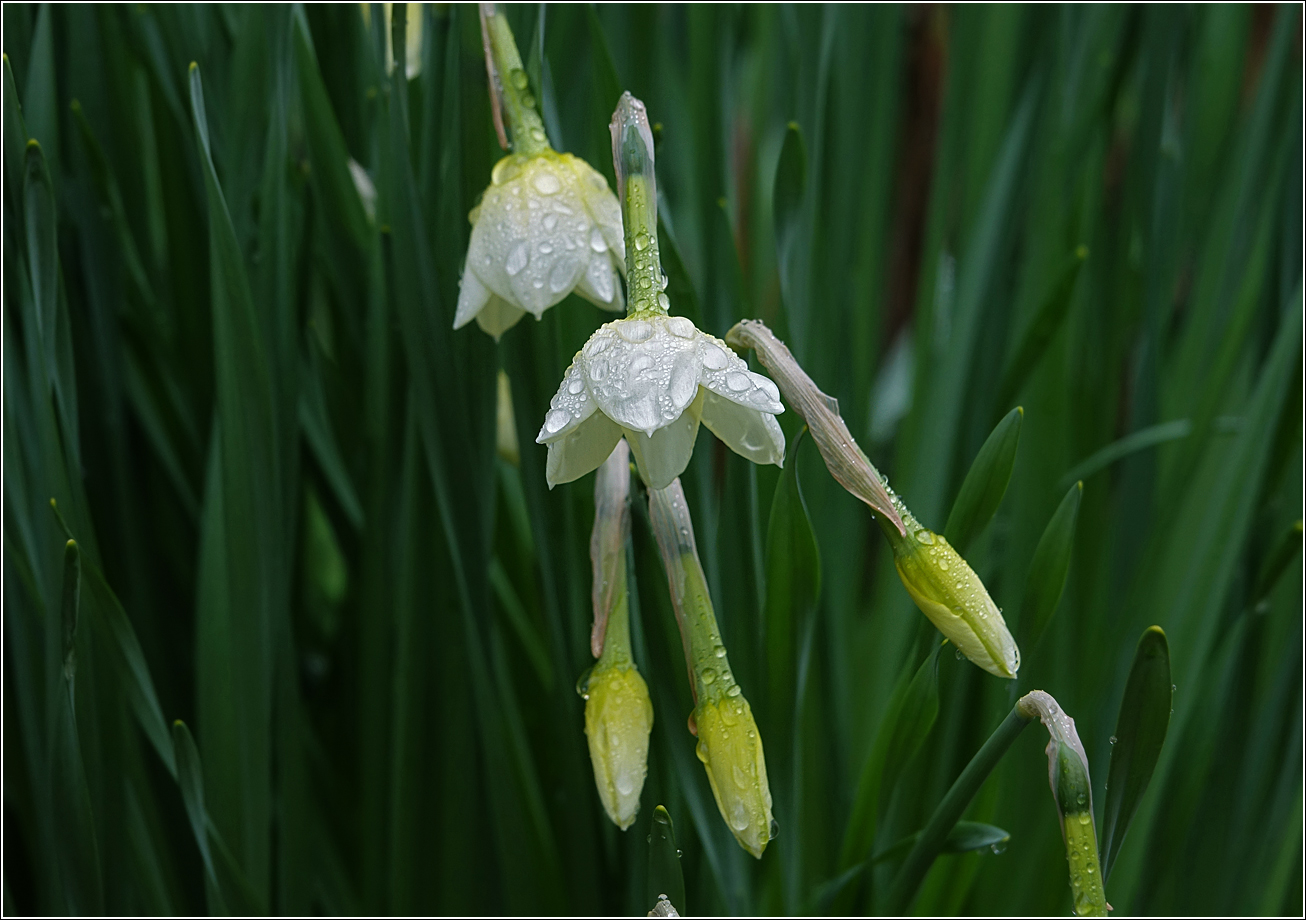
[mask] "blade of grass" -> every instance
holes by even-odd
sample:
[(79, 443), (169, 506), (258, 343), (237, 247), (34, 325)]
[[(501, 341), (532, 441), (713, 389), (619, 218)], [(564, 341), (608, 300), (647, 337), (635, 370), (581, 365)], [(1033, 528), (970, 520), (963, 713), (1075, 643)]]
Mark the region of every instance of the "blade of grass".
[(1022, 407), (1015, 407), (999, 422), (981, 448), (970, 468), (954, 503), (945, 528), (945, 536), (963, 557), (973, 539), (979, 534), (993, 517), (1005, 494), (1014, 465), (1024, 413)]

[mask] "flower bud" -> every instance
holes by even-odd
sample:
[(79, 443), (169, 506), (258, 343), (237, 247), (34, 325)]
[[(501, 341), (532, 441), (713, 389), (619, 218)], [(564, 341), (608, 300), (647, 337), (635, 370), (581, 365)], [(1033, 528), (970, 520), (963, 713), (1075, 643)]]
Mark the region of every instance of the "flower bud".
[(978, 576), (942, 535), (936, 534), (922, 527), (896, 496), (895, 504), (907, 531), (901, 538), (889, 531), (897, 571), (904, 585), (921, 611), (972, 662), (998, 677), (1015, 678), (1020, 664), (1019, 650), (1002, 616)]
[(585, 730), (597, 788), (606, 812), (622, 831), (632, 824), (639, 809), (640, 797), (647, 771), (648, 742), (653, 720), (653, 709), (645, 681), (633, 664), (604, 667), (600, 663), (591, 673), (585, 691)]
[(1108, 909), (1101, 874), (1093, 814), (1088, 761), (1073, 720), (1059, 706), (1052, 696), (1042, 691), (1033, 691), (1018, 701), (1017, 708), (1027, 718), (1038, 716), (1049, 731), (1050, 739), (1046, 749), (1049, 765), (1049, 781), (1057, 809), (1066, 848), (1075, 913), (1079, 916), (1106, 916)]
[(720, 812), (740, 845), (756, 858), (760, 858), (776, 832), (762, 743), (750, 706), (734, 682), (724, 694), (714, 699), (704, 698), (694, 710), (698, 737), (696, 754), (705, 765), (710, 784)]

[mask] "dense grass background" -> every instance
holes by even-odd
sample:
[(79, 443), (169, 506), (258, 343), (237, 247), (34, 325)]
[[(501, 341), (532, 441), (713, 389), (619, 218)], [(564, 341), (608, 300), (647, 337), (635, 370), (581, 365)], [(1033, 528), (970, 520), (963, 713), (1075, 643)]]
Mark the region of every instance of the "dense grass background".
[[(382, 7), (4, 6), (4, 912), (645, 913), (652, 905), (647, 832), (657, 803), (674, 818), (691, 914), (874, 910), (892, 876), (892, 859), (837, 889), (824, 885), (869, 854), (844, 840), (870, 832), (876, 853), (917, 829), (1020, 692), (1045, 688), (1078, 720), (1101, 804), (1117, 710), (1139, 633), (1153, 622), (1167, 630), (1176, 689), (1167, 746), (1106, 890), (1121, 913), (1301, 913), (1302, 835), (1302, 489), (1302, 21), (1299, 7), (513, 7), (509, 13), (554, 142), (612, 176), (606, 123), (622, 88), (643, 98), (658, 129), (658, 170), (672, 308), (720, 336), (740, 317), (762, 317), (785, 339), (922, 522), (941, 531), (964, 474), (993, 425), (1017, 403), (1026, 413), (1006, 501), (966, 553), (1015, 627), (1034, 547), (1069, 487), (1084, 482), (1067, 590), (1042, 639), (1026, 644), (1017, 688), (945, 653), (938, 660), (937, 718), (918, 752), (872, 769), (874, 827), (848, 821), (895, 688), (916, 672), (936, 636), (908, 599), (866, 508), (833, 483), (790, 411), (786, 472), (753, 467), (704, 434), (684, 480), (725, 642), (763, 734), (781, 834), (758, 863), (737, 847), (718, 815), (683, 721), (691, 708), (667, 591), (639, 498), (632, 542), (635, 652), (657, 712), (642, 812), (625, 835), (606, 821), (593, 787), (574, 680), (588, 664), (590, 479), (548, 492), (535, 435), (564, 366), (604, 315), (575, 296), (495, 343), (474, 327), (450, 331), (471, 209), (497, 156), (474, 6), (424, 6), (412, 79), (388, 77)], [(1006, 850), (940, 857), (913, 907), (918, 913), (1065, 913), (1071, 897), (1039, 729), (1021, 736), (966, 813), (1011, 832)], [(520, 463), (495, 456), (497, 369), (511, 377)], [(345, 158), (364, 166), (377, 190), (374, 217), (356, 192)], [(806, 511), (820, 569), (796, 553)], [(768, 596), (768, 575), (782, 565), (799, 588)]]

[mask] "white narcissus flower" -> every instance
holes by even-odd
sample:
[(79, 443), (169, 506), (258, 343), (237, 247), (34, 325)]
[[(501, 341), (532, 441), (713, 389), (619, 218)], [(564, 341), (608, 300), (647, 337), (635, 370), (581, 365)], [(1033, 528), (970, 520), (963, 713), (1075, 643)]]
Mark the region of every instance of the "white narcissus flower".
[(482, 201), (469, 215), (473, 225), (454, 324), (456, 330), (475, 318), (483, 330), (497, 338), (529, 311), (539, 320), (544, 311), (574, 291), (604, 309), (622, 311), (624, 300), (618, 273), (624, 273), (622, 220), (619, 204), (603, 176), (579, 158), (547, 148), (535, 154), (510, 154), (497, 163)]
[(575, 357), (551, 403), (536, 443), (548, 444), (546, 475), (549, 487), (577, 479), (600, 466), (623, 435), (631, 447), (641, 476), (650, 488), (663, 489), (685, 470), (691, 457), (700, 422), (737, 453), (757, 463), (783, 464), (785, 441), (775, 416), (784, 410), (774, 382), (754, 372), (723, 341), (700, 331), (685, 317), (646, 312), (611, 322), (598, 329)]

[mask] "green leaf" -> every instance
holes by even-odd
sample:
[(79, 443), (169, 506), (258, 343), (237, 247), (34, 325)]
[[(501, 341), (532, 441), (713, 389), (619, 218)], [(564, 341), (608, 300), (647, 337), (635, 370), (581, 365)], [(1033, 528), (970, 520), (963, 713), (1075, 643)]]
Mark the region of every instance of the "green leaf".
[(797, 122), (791, 121), (787, 127), (773, 182), (773, 208), (777, 258), (787, 322), (778, 329), (778, 334), (785, 338), (796, 338), (795, 350), (802, 355), (802, 337), (795, 328), (791, 314), (806, 309), (808, 261), (800, 250), (808, 241), (803, 238), (804, 220), (804, 199), (807, 189), (807, 150), (802, 130)]
[(666, 897), (681, 916), (687, 916), (684, 880), (680, 861), (681, 855), (676, 843), (672, 819), (664, 806), (658, 805), (654, 811), (648, 842), (649, 842), (647, 899), (650, 911), (660, 897)]
[(939, 653), (943, 645), (939, 643), (920, 665), (907, 688), (902, 704), (895, 717), (881, 776), (879, 794), (879, 816), (881, 821), (889, 807), (891, 797), (904, 770), (921, 746), (937, 718), (939, 709), (938, 668)]
[(1039, 640), (1056, 610), (1063, 592), (1068, 574), (1074, 540), (1079, 507), (1083, 489), (1082, 482), (1077, 482), (1067, 492), (1046, 527), (1034, 552), (1026, 582), (1020, 610), (1021, 644), (1032, 649)]
[(972, 540), (981, 533), (996, 512), (1005, 494), (1014, 465), (1024, 413), (1022, 407), (1015, 407), (997, 424), (987, 439), (973, 462), (954, 503), (945, 528), (945, 536), (958, 552), (964, 556)]
[(63, 679), (57, 693), (53, 746), (53, 813), (58, 866), (68, 912), (75, 914), (98, 914), (104, 912), (104, 895), (97, 832), (74, 707), (74, 647), (80, 595), (81, 567), (80, 554), (75, 542), (70, 539), (65, 547), (61, 610), (63, 645)]
[(765, 621), (770, 700), (777, 709), (792, 710), (795, 693), (795, 652), (819, 598), (821, 577), (819, 551), (806, 509), (798, 480), (798, 449), (803, 440), (801, 431), (789, 452), (788, 462), (782, 472), (772, 501), (767, 532)]
[(313, 169), (312, 176), (332, 226), (343, 227), (359, 251), (366, 251), (371, 244), (372, 232), (357, 189), (350, 173), (348, 151), (329, 99), (316, 56), (306, 17), (302, 9), (297, 9), (293, 15), (293, 39), (295, 60), (304, 113), (304, 127)]
[(202, 767), (198, 750), (189, 730), (183, 721), (175, 720), (172, 726), (172, 738), (178, 784), (194, 838), (198, 846), (206, 874), (213, 888), (220, 892), (207, 832), (207, 815)]
[(1153, 626), (1144, 631), (1139, 641), (1122, 699), (1114, 734), (1103, 815), (1101, 852), (1103, 879), (1108, 879), (1132, 819), (1151, 779), (1164, 743), (1171, 715), (1173, 692), (1168, 641), (1161, 627)]
[(1297, 520), (1282, 532), (1272, 549), (1266, 553), (1256, 578), (1252, 602), (1260, 601), (1268, 596), (1290, 564), (1301, 554), (1303, 541), (1303, 520)]
[[(946, 854), (957, 854), (987, 848), (991, 849), (996, 853), (1001, 852), (1010, 838), (1010, 833), (1002, 828), (978, 822), (958, 821), (944, 840), (940, 852)], [(878, 863), (895, 859), (905, 855), (918, 839), (919, 832), (903, 838), (893, 845), (874, 856), (871, 862)]]
[(1037, 310), (1020, 337), (1011, 348), (998, 387), (995, 405), (1000, 408), (1015, 399), (1025, 382), (1036, 367), (1069, 311), (1080, 270), (1087, 261), (1089, 253), (1087, 246), (1079, 245), (1054, 274), (1052, 282)]
[(1099, 449), (1079, 463), (1059, 480), (1058, 489), (1067, 488), (1074, 482), (1087, 479), (1118, 461), (1148, 448), (1188, 437), (1192, 431), (1192, 423), (1185, 418), (1161, 423), (1133, 432)]

